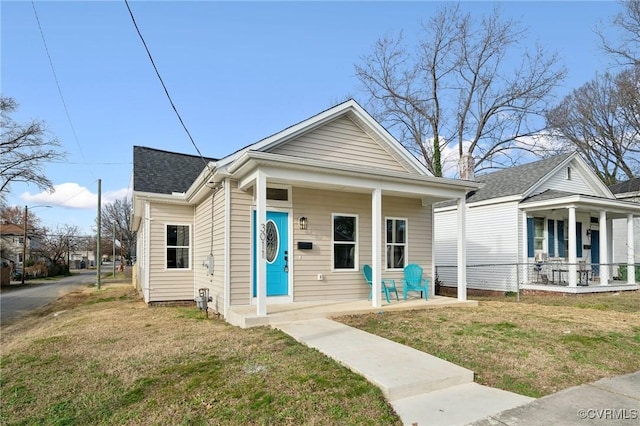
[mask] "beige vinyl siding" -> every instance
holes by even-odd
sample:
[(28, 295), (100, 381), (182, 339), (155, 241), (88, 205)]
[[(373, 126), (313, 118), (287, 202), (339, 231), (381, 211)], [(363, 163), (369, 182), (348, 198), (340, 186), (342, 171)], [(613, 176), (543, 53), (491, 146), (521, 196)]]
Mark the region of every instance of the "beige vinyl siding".
[[(190, 206), (183, 206), (167, 204), (151, 203), (150, 245), (149, 258), (149, 275), (150, 285), (149, 302), (163, 301), (194, 300), (194, 240), (194, 228), (193, 224), (194, 208)], [(190, 225), (190, 269), (166, 269), (166, 225)]]
[(276, 147), (272, 152), (277, 154), (342, 163), (350, 165), (369, 166), (375, 169), (383, 169), (406, 172), (413, 171), (412, 167), (391, 150), (385, 149), (382, 145), (375, 141), (349, 118), (341, 117), (305, 135)]
[[(369, 287), (363, 279), (361, 269), (362, 265), (371, 262), (371, 196), (367, 194), (359, 194), (347, 192), (335, 192), (293, 187), (294, 219), (305, 215), (308, 219), (308, 230), (301, 230), (294, 224), (293, 268), (294, 272), (294, 301), (340, 300), (361, 299), (368, 297)], [(430, 235), (431, 213), (430, 208), (422, 207), (420, 200), (383, 197), (383, 219), (387, 216), (408, 218), (409, 262), (418, 263), (424, 267), (426, 274), (430, 274), (431, 267)], [(334, 271), (332, 256), (332, 213), (352, 214), (358, 217), (357, 227), (358, 257), (356, 271)], [(298, 241), (313, 242), (313, 250), (301, 250), (297, 248)], [(383, 273), (385, 278), (401, 278), (402, 272)], [(384, 231), (381, 249), (384, 260)], [(323, 280), (317, 280), (318, 273), (323, 275)]]
[[(194, 261), (195, 277), (195, 289), (208, 288), (213, 301), (208, 306), (216, 312), (222, 312), (224, 304), (224, 216), (225, 212), (224, 199), (224, 187), (216, 191), (213, 203), (213, 219), (212, 215), (212, 199), (211, 195), (196, 207), (195, 216), (196, 229)], [(213, 275), (208, 275), (208, 269), (203, 264), (211, 253), (213, 256)]]
[(230, 305), (250, 305), (251, 295), (251, 218), (252, 196), (249, 192), (244, 192), (238, 189), (236, 181), (232, 181), (231, 187), (230, 226)]

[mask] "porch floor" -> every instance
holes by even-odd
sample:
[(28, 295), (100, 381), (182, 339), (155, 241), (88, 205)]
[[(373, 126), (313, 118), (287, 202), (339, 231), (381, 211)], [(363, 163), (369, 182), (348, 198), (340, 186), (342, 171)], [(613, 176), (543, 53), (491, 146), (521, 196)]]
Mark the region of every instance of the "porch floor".
[(267, 304), (267, 315), (258, 317), (255, 305), (232, 306), (228, 308), (226, 319), (230, 324), (244, 328), (259, 326), (268, 326), (284, 322), (321, 318), (330, 318), (345, 315), (420, 309), (429, 309), (445, 307), (462, 306), (475, 307), (479, 303), (473, 300), (459, 301), (455, 298), (440, 296), (429, 296), (428, 301), (416, 298), (408, 298), (405, 302), (401, 297), (400, 301), (392, 300), (389, 305), (384, 300), (381, 308), (375, 308), (371, 306), (371, 301), (367, 300), (336, 301), (298, 302), (282, 304)]
[(590, 281), (585, 284), (574, 287), (570, 287), (567, 282), (557, 283), (550, 283), (533, 282), (521, 285), (519, 290), (529, 290), (555, 292), (559, 293), (580, 294), (627, 291), (639, 290), (640, 286), (637, 284), (629, 284), (625, 282), (615, 280), (611, 281), (607, 284), (602, 284), (598, 281)]

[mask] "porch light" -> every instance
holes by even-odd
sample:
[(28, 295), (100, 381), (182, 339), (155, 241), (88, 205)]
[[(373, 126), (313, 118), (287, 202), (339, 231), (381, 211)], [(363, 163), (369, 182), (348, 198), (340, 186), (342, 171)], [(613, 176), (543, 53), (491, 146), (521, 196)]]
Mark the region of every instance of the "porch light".
[(303, 216), (299, 218), (299, 228), (302, 230), (306, 230), (307, 228), (308, 221), (307, 217), (306, 217)]

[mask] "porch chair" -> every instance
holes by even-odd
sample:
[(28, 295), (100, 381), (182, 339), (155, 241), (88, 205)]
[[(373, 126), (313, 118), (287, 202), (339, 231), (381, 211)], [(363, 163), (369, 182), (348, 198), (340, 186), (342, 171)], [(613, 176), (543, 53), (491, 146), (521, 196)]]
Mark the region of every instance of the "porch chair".
[(429, 282), (428, 278), (423, 278), (423, 268), (417, 264), (409, 264), (404, 269), (404, 278), (402, 281), (404, 301), (407, 299), (407, 293), (410, 291), (421, 291), (421, 296), (424, 293), (425, 302), (428, 298), (428, 286)]
[[(390, 300), (390, 292), (395, 292), (397, 301), (399, 301), (399, 298), (394, 279), (381, 279), (381, 291), (385, 293), (387, 303), (391, 303)], [(366, 282), (368, 283), (371, 289), (368, 299), (371, 300), (372, 296), (373, 285), (372, 280), (372, 267), (366, 263), (362, 268), (362, 272)]]
[[(579, 280), (578, 285), (581, 286), (588, 286), (589, 278), (589, 274), (593, 272), (590, 266), (587, 266), (586, 261), (582, 260), (581, 260), (579, 261), (578, 262), (578, 269), (577, 271)], [(584, 283), (583, 281), (584, 278)]]

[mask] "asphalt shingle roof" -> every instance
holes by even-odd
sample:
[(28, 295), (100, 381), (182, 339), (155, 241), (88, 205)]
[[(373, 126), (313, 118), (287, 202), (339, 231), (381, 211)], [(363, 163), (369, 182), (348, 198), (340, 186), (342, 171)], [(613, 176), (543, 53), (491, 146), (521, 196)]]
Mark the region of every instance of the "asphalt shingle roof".
[[(490, 199), (522, 194), (529, 189), (550, 172), (569, 157), (572, 153), (558, 155), (545, 159), (501, 170), (476, 177), (476, 181), (484, 184), (485, 186), (470, 194), (467, 198), (467, 203), (477, 202)], [(455, 201), (447, 201), (435, 205), (438, 207), (443, 207), (455, 204)]]
[(185, 192), (192, 184), (198, 175), (203, 171), (206, 166), (205, 162), (217, 160), (205, 157), (204, 160), (198, 156), (165, 151), (146, 147), (133, 146), (133, 191), (165, 194), (170, 194), (174, 192)]
[(640, 178), (637, 177), (614, 185), (609, 186), (610, 191), (615, 194), (623, 193), (636, 192), (640, 191)]

